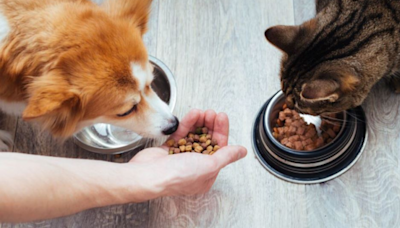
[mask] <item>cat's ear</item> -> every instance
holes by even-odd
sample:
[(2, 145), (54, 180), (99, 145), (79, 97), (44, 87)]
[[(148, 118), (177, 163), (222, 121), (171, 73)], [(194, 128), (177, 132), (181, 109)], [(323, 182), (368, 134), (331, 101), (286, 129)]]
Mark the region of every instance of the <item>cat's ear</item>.
[(265, 31), (265, 36), (267, 40), (275, 46), (283, 51), (288, 54), (292, 54), (295, 53), (296, 49), (301, 45), (303, 40), (308, 38), (309, 35), (316, 29), (317, 23), (317, 19), (314, 18), (306, 22), (299, 26), (285, 26), (281, 25), (275, 26), (270, 28)]
[(300, 93), (301, 99), (311, 102), (324, 101), (335, 102), (339, 97), (340, 88), (340, 84), (333, 80), (327, 79), (320, 79), (307, 83), (305, 83), (302, 88), (301, 95)]
[(287, 26), (279, 25), (270, 28), (265, 31), (265, 36), (268, 41), (275, 46), (285, 52), (289, 54), (293, 53), (295, 49), (296, 40), (300, 32), (300, 26)]

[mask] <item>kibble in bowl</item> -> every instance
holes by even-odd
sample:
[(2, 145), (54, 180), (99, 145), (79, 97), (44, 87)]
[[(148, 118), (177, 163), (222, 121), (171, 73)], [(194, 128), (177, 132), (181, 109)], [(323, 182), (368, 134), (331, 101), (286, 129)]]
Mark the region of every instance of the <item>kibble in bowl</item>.
[[(360, 107), (350, 109), (322, 119), (327, 121), (327, 123), (321, 123), (323, 129), (326, 124), (327, 128), (321, 130), (322, 136), (327, 138), (322, 146), (309, 151), (304, 150), (296, 150), (296, 147), (284, 145), (280, 142), (285, 138), (289, 138), (293, 136), (286, 137), (286, 133), (280, 136), (278, 128), (286, 126), (290, 128), (294, 122), (292, 117), (288, 118), (279, 112), (284, 111), (283, 106), (286, 99), (285, 94), (281, 91), (279, 91), (265, 102), (256, 116), (253, 127), (252, 136), (253, 149), (261, 165), (274, 175), (284, 180), (296, 183), (309, 184), (320, 183), (325, 182), (341, 175), (353, 166), (361, 155), (366, 145), (368, 137), (367, 122), (363, 109)], [(300, 130), (301, 135), (306, 134), (306, 130), (310, 130), (311, 139), (310, 144), (315, 144), (312, 127), (309, 129), (305, 128), (305, 131)], [(296, 114), (289, 110), (285, 111), (290, 116), (289, 112), (297, 118)], [(287, 129), (288, 134), (293, 134), (294, 130), (292, 127), (291, 131)], [(333, 120), (341, 124), (340, 125), (329, 123)], [(278, 124), (279, 115), (281, 115), (281, 119)], [(311, 116), (309, 120), (316, 121)], [(334, 140), (328, 140), (328, 136)], [(282, 121), (288, 119), (287, 123)], [(336, 125), (336, 129), (332, 128)], [(339, 128), (341, 129), (336, 133)]]
[(312, 151), (328, 144), (335, 139), (341, 129), (341, 124), (339, 114), (327, 114), (321, 117), (323, 118), (321, 125), (318, 130), (315, 125), (306, 123), (297, 111), (289, 109), (284, 103), (280, 112), (279, 112), (272, 135), (283, 145), (291, 149), (302, 151)]
[(212, 137), (209, 133), (209, 129), (206, 127), (199, 127), (193, 132), (189, 132), (187, 136), (176, 141), (173, 139), (167, 140), (166, 144), (169, 148), (169, 155), (184, 153), (199, 153), (204, 154), (211, 155), (218, 151), (220, 148), (216, 139), (212, 139)]

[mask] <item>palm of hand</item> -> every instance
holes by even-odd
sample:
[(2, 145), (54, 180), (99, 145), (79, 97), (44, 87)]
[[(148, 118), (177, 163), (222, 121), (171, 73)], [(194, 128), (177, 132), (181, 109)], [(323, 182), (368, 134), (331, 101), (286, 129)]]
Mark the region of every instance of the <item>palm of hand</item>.
[(211, 188), (220, 170), (227, 165), (245, 156), (247, 152), (245, 148), (234, 146), (227, 146), (229, 133), (229, 120), (226, 114), (222, 113), (218, 114), (211, 110), (204, 112), (197, 110), (193, 110), (183, 118), (177, 131), (170, 138), (177, 140), (186, 136), (189, 132), (193, 132), (196, 127), (205, 126), (209, 129), (213, 139), (217, 139), (221, 149), (212, 156), (195, 153), (186, 153), (175, 155), (168, 155), (168, 147), (164, 145), (160, 147), (146, 149), (137, 154), (130, 162), (135, 164), (142, 165), (151, 166), (153, 171), (164, 177), (167, 186), (164, 186), (165, 195), (188, 194), (196, 194), (206, 192)]

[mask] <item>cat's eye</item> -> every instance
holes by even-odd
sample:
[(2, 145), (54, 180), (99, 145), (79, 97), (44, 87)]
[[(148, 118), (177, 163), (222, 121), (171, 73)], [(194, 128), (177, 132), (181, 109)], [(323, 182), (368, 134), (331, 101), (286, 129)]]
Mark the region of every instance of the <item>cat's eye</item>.
[(133, 112), (137, 110), (137, 104), (134, 104), (136, 105), (132, 105), (134, 106), (128, 111), (122, 114), (119, 114), (116, 116), (120, 117), (124, 117), (129, 115)]

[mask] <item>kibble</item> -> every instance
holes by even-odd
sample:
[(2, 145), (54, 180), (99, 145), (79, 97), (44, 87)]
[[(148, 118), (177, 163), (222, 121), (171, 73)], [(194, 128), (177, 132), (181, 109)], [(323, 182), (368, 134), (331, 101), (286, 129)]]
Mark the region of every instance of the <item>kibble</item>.
[(216, 139), (213, 139), (211, 134), (209, 134), (210, 130), (206, 127), (197, 127), (194, 133), (190, 132), (185, 138), (179, 139), (177, 142), (173, 139), (167, 140), (166, 144), (169, 148), (169, 155), (175, 154), (192, 152), (206, 154), (211, 155), (218, 151), (220, 148)]
[(187, 142), (186, 139), (181, 139), (178, 141), (178, 145), (181, 146), (186, 145)]
[[(328, 121), (324, 119), (322, 122), (320, 127), (322, 134), (319, 136), (315, 125), (311, 124), (307, 124), (300, 116), (297, 112), (288, 108), (286, 104), (284, 104), (281, 111), (279, 112), (277, 120), (272, 133), (273, 137), (277, 139), (281, 144), (289, 148), (301, 151), (309, 151), (314, 150), (323, 146), (333, 141), (341, 129), (341, 125), (339, 121), (334, 121), (338, 119), (337, 114), (329, 114), (327, 117)], [(211, 141), (211, 146), (213, 143)]]

